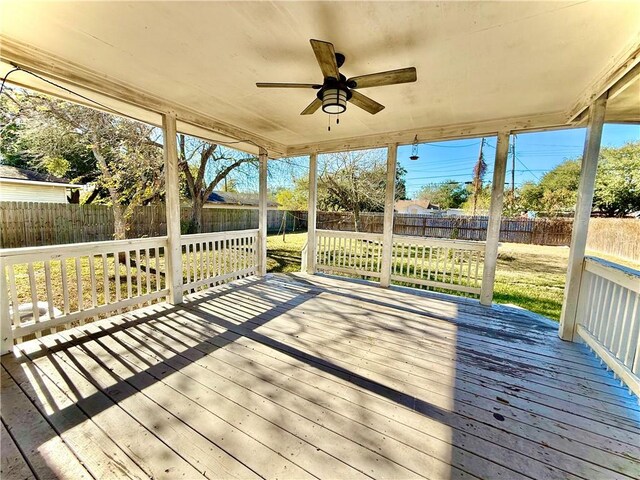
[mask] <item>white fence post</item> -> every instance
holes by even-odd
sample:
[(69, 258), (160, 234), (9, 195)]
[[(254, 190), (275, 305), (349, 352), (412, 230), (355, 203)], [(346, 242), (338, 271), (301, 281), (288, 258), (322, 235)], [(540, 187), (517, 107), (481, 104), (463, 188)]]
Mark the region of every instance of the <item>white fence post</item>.
[[(11, 352), (13, 345), (13, 334), (9, 308), (8, 284), (6, 278), (6, 270), (4, 262), (0, 258), (0, 333), (1, 337), (0, 346), (0, 355), (1, 355)], [(17, 308), (15, 304), (13, 308)]]
[(265, 149), (259, 148), (259, 225), (258, 248), (258, 276), (266, 276), (267, 250), (267, 229), (268, 225), (267, 210), (268, 205), (267, 190), (267, 180), (268, 154)]
[(587, 238), (589, 221), (592, 209), (596, 174), (606, 107), (606, 93), (596, 100), (589, 108), (589, 116), (583, 156), (581, 167), (580, 181), (575, 216), (574, 218), (566, 281), (559, 330), (559, 336), (564, 340), (573, 341), (575, 337), (577, 311), (583, 264)]
[(384, 220), (383, 227), (383, 236), (381, 268), (380, 286), (385, 288), (389, 286), (390, 282), (392, 263), (393, 241), (393, 228), (395, 200), (396, 167), (397, 157), (397, 144), (389, 144), (387, 151), (387, 168), (385, 198)]
[(498, 251), (502, 212), (504, 196), (504, 188), (507, 158), (509, 146), (509, 132), (499, 132), (497, 136), (497, 141), (493, 176), (490, 208), (485, 249), (483, 276), (481, 287), (480, 300), (481, 304), (487, 306), (491, 305), (493, 297)]
[(170, 289), (167, 298), (167, 302), (175, 305), (183, 302), (183, 280), (181, 234), (179, 184), (179, 170), (177, 152), (177, 140), (176, 117), (174, 113), (165, 113), (162, 122), (164, 141), (165, 184), (167, 235), (167, 246), (165, 253), (166, 286)]
[(311, 153), (309, 160), (309, 187), (308, 210), (308, 230), (307, 237), (306, 260), (306, 272), (309, 274), (316, 274), (316, 268), (317, 243), (316, 230), (317, 202), (317, 153)]

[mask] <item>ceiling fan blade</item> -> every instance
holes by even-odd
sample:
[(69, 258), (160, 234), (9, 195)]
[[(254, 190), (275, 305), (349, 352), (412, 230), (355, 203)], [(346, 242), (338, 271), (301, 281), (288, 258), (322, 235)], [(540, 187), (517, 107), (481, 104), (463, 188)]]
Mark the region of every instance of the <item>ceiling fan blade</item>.
[(406, 68), (371, 74), (354, 77), (349, 79), (348, 83), (353, 82), (357, 85), (351, 88), (364, 88), (397, 84), (415, 82), (417, 79), (417, 75), (415, 67)]
[(314, 113), (319, 109), (323, 102), (319, 99), (317, 98), (306, 107), (301, 113), (301, 115), (309, 115)]
[(360, 93), (356, 91), (351, 91), (352, 95), (350, 102), (359, 107), (372, 114), (376, 114), (385, 108), (385, 106)]
[(311, 39), (310, 42), (315, 54), (316, 58), (321, 69), (324, 77), (332, 77), (339, 80), (339, 72), (333, 44), (319, 40)]
[(295, 83), (279, 83), (259, 82), (255, 84), (259, 88), (313, 88), (318, 89), (323, 86), (317, 84)]

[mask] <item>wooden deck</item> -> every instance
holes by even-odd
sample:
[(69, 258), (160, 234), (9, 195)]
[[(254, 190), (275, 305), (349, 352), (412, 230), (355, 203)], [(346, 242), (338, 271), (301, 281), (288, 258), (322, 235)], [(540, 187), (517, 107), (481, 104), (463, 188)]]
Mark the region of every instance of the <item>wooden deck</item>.
[(245, 280), (196, 295), (181, 307), (155, 306), (22, 344), (15, 354), (2, 357), (2, 478), (313, 478), (426, 478), (581, 479), (640, 478), (640, 410), (636, 398), (629, 395), (584, 346), (559, 341), (555, 326), (514, 308), (483, 308), (475, 301), (396, 289), (384, 290), (371, 285), (327, 277), (299, 275)]

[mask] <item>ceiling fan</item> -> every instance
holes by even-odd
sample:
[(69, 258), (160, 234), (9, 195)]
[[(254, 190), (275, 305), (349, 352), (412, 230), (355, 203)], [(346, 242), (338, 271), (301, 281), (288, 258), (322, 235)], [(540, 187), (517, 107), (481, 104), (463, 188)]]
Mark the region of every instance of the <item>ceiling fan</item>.
[(412, 67), (347, 78), (338, 71), (343, 64), (346, 56), (336, 52), (332, 43), (311, 39), (310, 42), (323, 75), (324, 79), (322, 84), (286, 83), (255, 83), (258, 88), (309, 88), (318, 90), (316, 97), (301, 113), (302, 116), (312, 114), (321, 107), (324, 112), (330, 114), (339, 114), (345, 112), (348, 101), (372, 114), (376, 114), (386, 107), (359, 92), (356, 89), (413, 82), (417, 81), (416, 68)]

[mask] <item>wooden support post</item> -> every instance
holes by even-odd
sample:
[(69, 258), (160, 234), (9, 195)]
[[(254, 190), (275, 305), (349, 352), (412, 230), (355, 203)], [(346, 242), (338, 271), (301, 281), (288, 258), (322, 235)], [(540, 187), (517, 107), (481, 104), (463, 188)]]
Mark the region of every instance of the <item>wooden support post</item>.
[(267, 232), (268, 224), (267, 209), (268, 205), (267, 188), (267, 178), (268, 154), (265, 149), (259, 148), (259, 223), (258, 246), (258, 276), (266, 276), (267, 250)]
[(607, 96), (604, 94), (593, 102), (588, 111), (588, 122), (582, 161), (576, 209), (574, 218), (565, 288), (559, 330), (559, 336), (564, 340), (573, 341), (575, 337), (578, 301), (587, 239), (589, 221), (592, 209), (596, 174), (606, 107)]
[[(0, 356), (11, 352), (13, 347), (13, 338), (12, 323), (10, 315), (8, 287), (6, 276), (6, 268), (4, 262), (0, 258), (0, 336)], [(12, 307), (17, 309), (17, 304)]]
[(385, 198), (385, 205), (383, 221), (383, 237), (381, 267), (380, 286), (386, 288), (390, 286), (390, 280), (392, 264), (393, 244), (393, 228), (395, 200), (396, 167), (397, 157), (397, 144), (389, 144), (387, 151), (387, 168)]
[(307, 249), (306, 270), (308, 274), (316, 274), (316, 255), (317, 249), (316, 226), (317, 204), (317, 153), (311, 153), (309, 161), (309, 187), (308, 210)]
[(165, 251), (165, 264), (166, 284), (169, 289), (167, 302), (174, 305), (182, 303), (183, 297), (182, 246), (181, 247), (180, 217), (179, 172), (177, 149), (177, 142), (176, 117), (174, 113), (163, 114), (162, 124), (164, 140), (165, 185), (167, 236), (167, 247)]
[(496, 152), (494, 166), (490, 208), (485, 249), (483, 275), (481, 287), (480, 300), (481, 304), (487, 306), (491, 305), (493, 297), (498, 251), (501, 220), (504, 198), (504, 187), (506, 172), (507, 159), (509, 148), (509, 132), (499, 132), (497, 138)]

